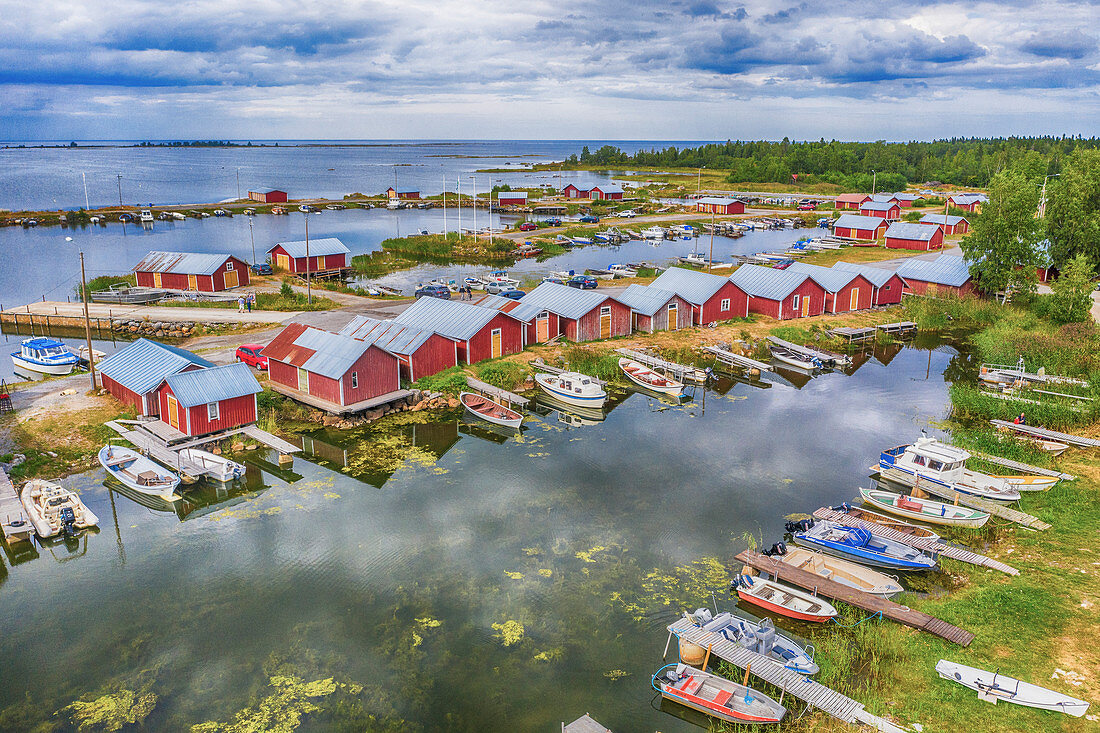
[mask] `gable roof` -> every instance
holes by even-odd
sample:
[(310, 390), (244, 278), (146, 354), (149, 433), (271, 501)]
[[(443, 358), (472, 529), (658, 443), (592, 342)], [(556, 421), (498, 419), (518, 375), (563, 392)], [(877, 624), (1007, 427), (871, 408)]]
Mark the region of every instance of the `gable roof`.
[(848, 285), (854, 279), (861, 276), (860, 273), (834, 269), (806, 263), (794, 262), (786, 270), (791, 271), (805, 273), (830, 293), (836, 293)]
[(920, 223), (927, 224), (935, 224), (953, 226), (965, 221), (970, 224), (964, 217), (930, 213), (925, 215), (921, 218)]
[(734, 283), (752, 297), (758, 297), (770, 300), (782, 300), (810, 278), (808, 273), (793, 271), (789, 268), (782, 270), (751, 264), (743, 264), (728, 278)]
[(885, 223), (885, 218), (874, 216), (865, 216), (854, 214), (843, 214), (834, 223), (834, 229), (839, 227), (846, 228), (868, 230), (874, 230), (880, 227)]
[(897, 269), (897, 274), (907, 280), (914, 280), (955, 287), (961, 287), (970, 279), (969, 264), (963, 258), (952, 255), (941, 254), (936, 260), (924, 260), (913, 258), (908, 259)]
[(103, 360), (96, 366), (100, 373), (137, 394), (146, 394), (155, 389), (168, 375), (177, 373), (191, 365), (207, 368), (214, 367), (212, 363), (190, 352), (183, 349), (142, 338)]
[(437, 333), (455, 340), (469, 340), (502, 311), (461, 302), (431, 297), (422, 297), (411, 306), (393, 319), (397, 323)]
[(611, 193), (624, 193), (624, 189), (620, 185), (612, 183), (599, 183), (591, 186), (588, 190), (590, 191), (598, 189), (604, 194)]
[(888, 211), (894, 208), (899, 208), (897, 203), (892, 200), (887, 201), (877, 200), (873, 200), (862, 203), (860, 207), (860, 211)]
[(899, 201), (915, 201), (921, 199), (920, 195), (911, 193), (903, 192), (898, 192), (893, 194), (893, 198)]
[(630, 284), (616, 299), (630, 307), (632, 311), (648, 316), (652, 316), (674, 298), (679, 297), (676, 293), (656, 287), (638, 284)]
[(289, 325), (263, 349), (263, 354), (269, 358), (333, 379), (340, 379), (351, 367), (373, 344), (344, 335), (333, 333), (302, 324), (293, 323)]
[(838, 202), (847, 203), (862, 203), (865, 199), (869, 198), (869, 194), (857, 193), (848, 193), (846, 194), (841, 194), (836, 196), (834, 200)]
[(248, 365), (240, 362), (230, 364), (168, 375), (164, 380), (172, 390), (178, 402), (187, 408), (261, 392), (262, 389)]
[(219, 270), (232, 255), (222, 253), (192, 253), (157, 251), (151, 251), (131, 270), (135, 272), (146, 272), (211, 275)]
[[(351, 252), (338, 238), (321, 238), (309, 240), (309, 256), (313, 257), (340, 254), (347, 254)], [(280, 242), (268, 249), (268, 254), (276, 247), (282, 247), (287, 254), (293, 258), (306, 257), (306, 240)]]
[(360, 315), (356, 316), (340, 330), (339, 334), (376, 345), (389, 352), (406, 356), (412, 354), (433, 336), (432, 332), (396, 323), (391, 320), (384, 321)]
[(524, 191), (498, 191), (497, 196), (498, 200), (502, 198), (521, 198), (526, 199), (528, 196), (528, 192)]
[(876, 267), (853, 263), (838, 261), (832, 265), (832, 268), (861, 274), (876, 287), (881, 287), (898, 273), (884, 268)]
[(985, 194), (979, 193), (964, 193), (962, 194), (954, 194), (949, 197), (949, 200), (957, 204), (961, 204), (968, 205), (974, 203), (983, 203), (988, 202), (988, 198)]
[(522, 308), (514, 309), (511, 314), (523, 320), (528, 320), (544, 310), (569, 319), (576, 319), (580, 318), (595, 308), (604, 304), (612, 297), (597, 291), (584, 290), (550, 282), (542, 282), (519, 302)]
[(875, 194), (871, 198), (872, 202), (895, 202), (899, 200), (895, 194), (884, 192)]
[(708, 197), (697, 198), (697, 203), (725, 206), (738, 202), (738, 199), (734, 198), (718, 197)]
[(924, 241), (931, 241), (937, 233), (941, 231), (940, 227), (933, 224), (928, 224), (904, 222), (896, 222), (891, 224), (886, 233), (886, 238), (893, 238)]
[(656, 288), (673, 292), (694, 305), (701, 305), (715, 295), (727, 282), (727, 278), (716, 275), (678, 267), (670, 267), (653, 281), (651, 285)]
[(267, 188), (263, 189), (258, 189), (250, 190), (249, 193), (269, 194), (274, 193), (286, 193), (286, 191), (278, 189), (270, 189)]

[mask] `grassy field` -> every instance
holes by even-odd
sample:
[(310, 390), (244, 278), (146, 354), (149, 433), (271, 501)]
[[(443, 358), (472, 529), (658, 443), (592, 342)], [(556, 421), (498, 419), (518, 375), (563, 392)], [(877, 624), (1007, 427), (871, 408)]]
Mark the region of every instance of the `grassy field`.
[[(326, 311), (341, 307), (337, 303), (317, 292), (318, 288), (314, 288), (315, 292), (312, 297), (312, 303), (308, 303), (306, 294), (295, 292), (289, 296), (280, 293), (260, 292), (255, 293), (256, 299), (253, 309), (258, 310), (292, 312), (297, 311)], [(165, 301), (158, 303), (159, 306), (174, 307), (191, 307), (233, 309), (238, 307), (237, 301)]]

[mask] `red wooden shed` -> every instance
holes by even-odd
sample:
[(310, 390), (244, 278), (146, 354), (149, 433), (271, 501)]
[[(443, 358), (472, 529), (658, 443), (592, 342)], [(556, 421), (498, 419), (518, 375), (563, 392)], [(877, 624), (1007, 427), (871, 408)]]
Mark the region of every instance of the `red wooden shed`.
[(216, 254), (151, 251), (134, 268), (137, 286), (206, 292), (217, 292), (248, 285), (250, 281), (248, 264), (242, 260), (229, 254)]
[(387, 189), (387, 196), (391, 199), (397, 199), (416, 200), (420, 198), (420, 193), (418, 189), (406, 188), (396, 188), (391, 186), (391, 187)]
[(941, 254), (934, 260), (925, 260), (914, 257), (906, 260), (898, 268), (897, 273), (905, 282), (907, 292), (925, 295), (950, 293), (961, 296), (974, 293), (976, 288), (969, 271), (970, 265), (965, 259), (953, 255)]
[(829, 313), (841, 313), (868, 309), (874, 305), (874, 285), (860, 273), (795, 262), (787, 270), (807, 274), (825, 290), (825, 311)]
[(339, 239), (334, 238), (309, 239), (308, 246), (306, 241), (291, 241), (278, 243), (267, 251), (273, 267), (296, 274), (304, 274), (308, 272), (314, 274), (322, 274), (343, 269), (349, 266), (350, 251)]
[(879, 201), (871, 200), (861, 204), (859, 208), (860, 214), (867, 217), (881, 217), (889, 222), (899, 220), (901, 216), (901, 206), (895, 201)]
[(837, 262), (831, 267), (838, 269), (856, 272), (864, 276), (874, 287), (873, 306), (887, 306), (897, 304), (901, 302), (905, 284), (904, 280), (894, 271), (888, 269), (853, 263)]
[(739, 266), (729, 279), (748, 294), (748, 312), (763, 314), (781, 320), (820, 315), (825, 312), (826, 296), (825, 289), (806, 273), (794, 272), (749, 264)]
[(593, 200), (622, 200), (624, 197), (624, 192), (620, 185), (614, 184), (599, 184), (589, 189), (588, 196)]
[(673, 292), (692, 305), (693, 321), (696, 325), (701, 325), (748, 316), (748, 296), (742, 289), (727, 278), (709, 273), (672, 266), (652, 282), (652, 287)]
[(745, 205), (742, 201), (730, 198), (712, 197), (704, 197), (696, 200), (696, 210), (703, 213), (726, 214), (743, 214), (745, 211)]
[(526, 206), (528, 198), (528, 193), (524, 191), (500, 191), (497, 195), (497, 202), (499, 206)]
[(834, 224), (834, 235), (838, 237), (866, 241), (874, 241), (883, 235), (888, 224), (882, 217), (871, 217), (852, 214), (844, 214), (838, 218)]
[(482, 360), (520, 352), (524, 346), (523, 322), (502, 311), (461, 302), (424, 296), (392, 320), (397, 323), (441, 335), (457, 343), (457, 362), (468, 364)]
[(588, 198), (590, 188), (580, 188), (577, 184), (570, 183), (562, 188), (562, 194), (568, 198)]
[(288, 201), (288, 197), (287, 192), (275, 189), (269, 189), (271, 190), (251, 191), (248, 192), (248, 199), (262, 203), (284, 203)]
[(524, 322), (524, 343), (539, 343), (561, 335), (574, 342), (581, 342), (629, 335), (631, 331), (631, 311), (627, 305), (604, 293), (596, 291), (587, 291), (551, 282), (543, 282), (518, 302), (518, 307), (507, 311), (510, 315)]
[(861, 205), (865, 202), (871, 200), (871, 195), (858, 194), (839, 194), (834, 200), (834, 209), (841, 210), (858, 210)]
[(160, 414), (157, 389), (167, 376), (185, 371), (213, 367), (212, 363), (186, 350), (142, 338), (111, 355), (97, 364), (104, 388), (122, 403), (133, 407), (138, 416), (156, 416)]
[(358, 315), (339, 331), (340, 334), (376, 345), (393, 354), (399, 359), (402, 378), (411, 382), (457, 365), (457, 344), (452, 340), (435, 333), (395, 323), (391, 320), (384, 321)]
[(651, 333), (661, 330), (676, 330), (692, 327), (693, 311), (692, 305), (674, 292), (646, 285), (632, 284), (616, 298), (629, 306), (632, 312), (632, 331)]
[(936, 225), (904, 222), (895, 222), (889, 226), (885, 234), (884, 244), (886, 248), (892, 248), (927, 251), (942, 248), (944, 234), (942, 228)]
[(949, 236), (959, 234), (966, 234), (969, 229), (969, 221), (962, 217), (940, 214), (927, 214), (922, 217), (920, 223), (925, 224), (934, 224), (940, 227), (943, 231), (945, 236)]
[(250, 368), (244, 362), (183, 372), (166, 377), (158, 389), (160, 420), (188, 436), (203, 436), (252, 424), (257, 420), (257, 405), (256, 394), (262, 390)]

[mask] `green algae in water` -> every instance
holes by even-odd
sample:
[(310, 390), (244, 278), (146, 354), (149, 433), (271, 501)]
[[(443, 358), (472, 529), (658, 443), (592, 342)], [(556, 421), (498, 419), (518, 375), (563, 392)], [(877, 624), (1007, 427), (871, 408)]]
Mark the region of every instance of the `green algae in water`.
[(191, 726), (191, 733), (290, 733), (300, 726), (303, 716), (320, 711), (321, 707), (312, 700), (327, 697), (342, 688), (354, 696), (363, 690), (358, 684), (337, 683), (332, 677), (307, 682), (296, 676), (277, 676), (269, 677), (270, 686), (275, 689), (256, 704), (239, 711), (232, 722), (222, 723), (214, 721)]
[(523, 641), (525, 634), (525, 628), (523, 624), (514, 620), (508, 620), (502, 623), (496, 623), (492, 624), (492, 628), (497, 632), (497, 637), (505, 647), (510, 647)]
[(156, 694), (147, 690), (137, 691), (121, 688), (96, 698), (77, 700), (62, 710), (69, 712), (72, 722), (76, 724), (79, 731), (119, 731), (124, 725), (141, 723), (153, 710), (158, 699)]

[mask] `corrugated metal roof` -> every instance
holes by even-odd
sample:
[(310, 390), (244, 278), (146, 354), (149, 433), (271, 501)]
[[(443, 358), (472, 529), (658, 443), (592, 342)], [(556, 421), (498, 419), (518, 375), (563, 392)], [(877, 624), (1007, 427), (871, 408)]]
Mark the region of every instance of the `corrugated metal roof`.
[(387, 191), (393, 189), (397, 194), (406, 193), (419, 193), (419, 188), (403, 187), (398, 187), (390, 186)]
[(860, 203), (869, 196), (867, 194), (857, 193), (853, 193), (851, 194), (841, 194), (835, 197), (835, 201), (847, 203)]
[[(309, 239), (309, 256), (313, 257), (340, 254), (347, 254), (351, 251), (337, 238)], [(306, 240), (297, 241), (280, 242), (267, 250), (269, 253), (276, 247), (280, 246), (293, 258), (306, 257)]]
[(897, 270), (898, 275), (907, 280), (914, 280), (955, 287), (962, 287), (970, 278), (969, 265), (963, 258), (951, 255), (942, 254), (937, 259), (932, 261), (913, 258), (907, 259)]
[(169, 375), (179, 372), (191, 364), (206, 368), (213, 367), (212, 363), (183, 349), (142, 338), (103, 360), (97, 366), (99, 372), (135, 393), (144, 394), (151, 392)]
[(860, 211), (889, 211), (890, 209), (898, 207), (897, 203), (892, 201), (876, 201), (878, 200), (865, 202), (860, 207)]
[(948, 226), (954, 226), (964, 221), (968, 221), (964, 217), (939, 214), (933, 214), (929, 213), (924, 215), (921, 220), (921, 223), (930, 224), (945, 224)]
[(986, 203), (989, 199), (985, 194), (975, 193), (971, 193), (969, 194), (955, 194), (949, 197), (949, 200), (957, 204), (969, 204), (977, 202)]
[(652, 284), (653, 287), (674, 292), (688, 302), (697, 305), (701, 305), (718, 292), (727, 280), (720, 276), (677, 267), (671, 267), (655, 279)]
[(872, 196), (872, 202), (889, 202), (896, 201), (896, 195), (891, 193), (877, 193)]
[(599, 183), (593, 185), (588, 189), (589, 191), (598, 189), (603, 193), (624, 193), (624, 189), (620, 185), (611, 183)]
[(834, 222), (834, 227), (868, 230), (874, 230), (886, 223), (884, 218), (875, 216), (865, 216), (854, 214), (843, 214)]
[(781, 300), (789, 295), (811, 276), (805, 273), (792, 271), (788, 269), (782, 270), (751, 264), (743, 264), (728, 278), (735, 284), (752, 297), (759, 297), (771, 300)]
[(894, 198), (900, 201), (913, 201), (918, 200), (922, 197), (917, 194), (915, 194), (904, 192), (900, 192), (893, 194)]
[(671, 300), (677, 296), (674, 292), (646, 285), (632, 284), (616, 298), (620, 301), (629, 306), (631, 310), (646, 316), (651, 316), (664, 307)]
[(832, 268), (860, 274), (870, 281), (876, 287), (882, 287), (895, 275), (894, 271), (883, 268), (844, 262), (837, 262), (833, 264)]
[(395, 354), (408, 355), (412, 354), (433, 336), (432, 332), (396, 323), (391, 320), (383, 321), (358, 315), (338, 332), (343, 335), (377, 345), (385, 350)]
[(467, 340), (472, 337), (495, 317), (499, 311), (460, 302), (424, 296), (395, 318), (396, 322), (436, 333), (457, 340)]
[(131, 269), (135, 272), (151, 272), (204, 275), (211, 275), (222, 267), (232, 255), (220, 253), (194, 253), (151, 251), (146, 255), (144, 259)]
[(499, 191), (497, 195), (498, 200), (502, 198), (521, 198), (526, 199), (529, 193), (525, 191)]
[(925, 241), (930, 241), (941, 228), (933, 224), (927, 224), (904, 222), (895, 222), (888, 228), (885, 236), (888, 238), (894, 238)]
[(308, 371), (333, 379), (340, 379), (363, 354), (370, 348), (372, 344), (346, 336), (310, 327), (294, 339), (294, 345), (314, 351), (300, 366)]
[[(524, 315), (532, 313), (531, 317), (544, 310), (569, 319), (578, 319), (606, 302), (611, 296), (595, 291), (588, 291), (551, 282), (543, 282), (520, 301)], [(517, 309), (512, 315), (518, 315), (521, 309)], [(530, 319), (521, 317), (522, 321)]]
[(697, 203), (699, 203), (726, 206), (733, 203), (736, 203), (738, 200), (734, 198), (712, 197), (704, 197), (697, 199)]
[(257, 190), (253, 190), (249, 193), (269, 194), (274, 193), (285, 193), (287, 192), (279, 189), (259, 189)]
[(169, 375), (165, 379), (179, 403), (188, 408), (210, 403), (261, 392), (261, 388), (249, 366), (243, 363), (237, 363)]
[(807, 274), (827, 291), (833, 293), (837, 293), (859, 275), (859, 273), (833, 269), (806, 263), (795, 262), (788, 267), (787, 271), (801, 272)]

